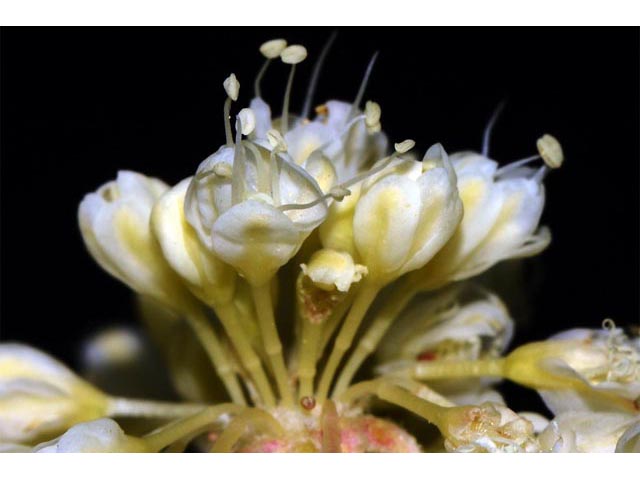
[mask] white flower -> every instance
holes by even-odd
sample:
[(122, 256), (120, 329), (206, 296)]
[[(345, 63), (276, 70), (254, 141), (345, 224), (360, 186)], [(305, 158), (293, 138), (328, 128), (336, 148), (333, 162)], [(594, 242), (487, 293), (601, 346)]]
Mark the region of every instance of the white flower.
[(604, 321), (605, 330), (575, 329), (560, 333), (546, 341), (527, 344), (515, 350), (505, 358), (504, 372), (507, 377), (537, 390), (551, 411), (556, 414), (581, 411), (638, 413), (640, 393), (640, 352), (637, 342), (626, 337), (611, 321)]
[(160, 181), (134, 172), (119, 171), (116, 180), (103, 185), (94, 193), (87, 194), (80, 204), (78, 214), (80, 228), (85, 244), (92, 255), (102, 268), (140, 294), (150, 296), (172, 307), (179, 307), (184, 301), (183, 288), (174, 272), (169, 268), (151, 231), (149, 224), (152, 207), (159, 197), (168, 190), (168, 186)]
[(143, 439), (128, 436), (115, 421), (107, 418), (102, 418), (92, 421), (78, 424), (73, 426), (58, 439), (38, 445), (33, 450), (37, 453), (111, 453), (144, 452), (149, 451)]
[(378, 359), (383, 362), (395, 362), (475, 360), (490, 356), (496, 357), (506, 350), (513, 334), (514, 325), (505, 306), (498, 297), (487, 292), (473, 293), (473, 286), (464, 290), (453, 288), (433, 296), (420, 298), (398, 318), (386, 336), (378, 351)]
[[(637, 344), (625, 336), (621, 329), (615, 327), (611, 322), (606, 330), (574, 329), (555, 335), (549, 339), (549, 343), (556, 342), (561, 347), (547, 364), (549, 369), (561, 375), (573, 376), (589, 385), (591, 390), (579, 391), (571, 389), (538, 390), (549, 408), (556, 413), (567, 411), (586, 410), (605, 410), (623, 408), (628, 402), (627, 410), (638, 411), (637, 403), (640, 398), (640, 350)], [(608, 394), (621, 398), (622, 405), (617, 405), (606, 400)], [(598, 393), (604, 394), (603, 398)]]
[(0, 344), (0, 443), (18, 443), (29, 444), (59, 434), (76, 423), (97, 418), (106, 415), (108, 408), (108, 400), (104, 394), (82, 380), (66, 367), (51, 357), (33, 348), (19, 344)]
[(453, 154), (451, 160), (458, 179), (457, 186), (464, 208), (464, 216), (456, 232), (425, 269), (412, 275), (412, 283), (421, 284), (421, 289), (433, 289), (450, 282), (465, 279), (478, 274), (502, 260), (537, 254), (549, 244), (550, 236), (546, 228), (537, 229), (544, 205), (544, 188), (538, 176), (529, 168), (512, 168), (508, 165), (498, 170), (496, 162), (481, 155), (470, 152)]
[(327, 209), (322, 192), (316, 182), (308, 173), (279, 154), (270, 153), (261, 147), (247, 142), (240, 144), (238, 139), (235, 147), (223, 147), (204, 161), (200, 166), (188, 189), (185, 200), (185, 216), (203, 244), (223, 261), (233, 266), (252, 284), (263, 284), (271, 278), (279, 268), (295, 255), (304, 240), (325, 218)]
[[(514, 323), (504, 305), (497, 296), (480, 290), (472, 285), (462, 289), (453, 287), (433, 295), (418, 298), (394, 323), (377, 350), (377, 372), (382, 375), (388, 374), (403, 375), (420, 368), (419, 365), (430, 365), (434, 362), (461, 362), (497, 358), (505, 351), (513, 335)], [(438, 392), (457, 404), (478, 404), (489, 401), (504, 404), (503, 400), (499, 393), (488, 387), (495, 382), (496, 378), (476, 379), (472, 378), (450, 379), (431, 380), (430, 385)]]
[[(331, 100), (316, 109), (317, 115), (313, 120), (298, 121), (293, 128), (284, 134), (290, 156), (296, 164), (303, 166), (315, 151), (328, 158), (335, 169), (338, 182), (344, 182), (365, 171), (377, 160), (383, 157), (388, 145), (388, 141), (384, 133), (369, 134), (366, 123), (367, 117), (350, 103), (335, 100)], [(257, 125), (253, 139), (262, 146), (270, 148), (267, 139), (267, 133), (279, 120), (272, 121), (270, 108), (262, 99), (256, 98), (251, 101), (250, 107), (256, 114)]]
[(554, 418), (549, 425), (538, 437), (542, 450), (559, 453), (573, 453), (577, 452), (596, 453), (613, 453), (616, 449), (616, 445), (627, 428), (638, 419), (629, 414), (594, 412), (573, 412), (567, 411)]
[(180, 182), (161, 196), (154, 206), (151, 217), (151, 225), (154, 233), (159, 243), (163, 254), (169, 264), (187, 284), (193, 293), (207, 303), (228, 302), (234, 295), (236, 283), (236, 274), (232, 267), (223, 262), (201, 243), (195, 230), (186, 220), (184, 209), (185, 197), (192, 179), (190, 177)]
[[(458, 196), (455, 175), (444, 150), (439, 144), (429, 149), (423, 162), (397, 159), (381, 172), (372, 176), (362, 185), (362, 192), (356, 205), (353, 220), (354, 241), (361, 261), (369, 270), (369, 279), (380, 284), (386, 284), (405, 273), (423, 267), (453, 234), (462, 216), (462, 205)], [(405, 151), (404, 145), (399, 143), (398, 148)]]

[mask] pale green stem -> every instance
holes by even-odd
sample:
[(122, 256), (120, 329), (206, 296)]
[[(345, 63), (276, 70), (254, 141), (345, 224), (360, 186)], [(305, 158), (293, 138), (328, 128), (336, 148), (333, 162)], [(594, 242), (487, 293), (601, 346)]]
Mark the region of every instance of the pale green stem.
[(360, 325), (365, 315), (376, 296), (380, 288), (378, 285), (371, 283), (364, 283), (357, 293), (352, 306), (339, 332), (334, 344), (331, 354), (322, 374), (318, 389), (318, 397), (319, 401), (323, 401), (327, 396), (333, 380), (336, 371), (345, 353), (350, 347)]
[(144, 441), (152, 451), (158, 452), (171, 445), (216, 422), (222, 415), (229, 414), (237, 414), (247, 408), (237, 405), (229, 403), (206, 408), (192, 416), (171, 423), (145, 436)]
[(195, 414), (206, 408), (206, 405), (189, 403), (176, 403), (118, 397), (108, 397), (107, 416), (131, 417), (152, 418), (167, 418), (182, 417)]
[(416, 292), (414, 288), (406, 282), (401, 282), (390, 294), (381, 310), (377, 313), (368, 329), (349, 358), (339, 376), (333, 394), (338, 395), (345, 391), (362, 364), (371, 353), (373, 353), (388, 330), (412, 299)]
[(313, 396), (314, 379), (316, 374), (316, 364), (317, 352), (321, 339), (324, 323), (313, 323), (303, 317), (301, 329), (301, 343), (298, 352), (299, 356), (298, 377), (300, 382), (299, 397), (300, 398)]
[(277, 329), (275, 320), (270, 288), (270, 281), (258, 286), (252, 286), (252, 292), (258, 317), (258, 322), (264, 344), (265, 351), (270, 362), (280, 395), (284, 404), (289, 406), (293, 406), (293, 395), (286, 366), (284, 361), (283, 350)]
[(242, 363), (251, 376), (254, 382), (261, 399), (267, 407), (275, 407), (275, 397), (268, 379), (261, 363), (260, 359), (251, 346), (250, 342), (237, 319), (235, 306), (230, 302), (228, 303), (214, 306), (214, 309), (233, 345)]
[(214, 444), (211, 453), (230, 453), (234, 451), (234, 447), (246, 432), (249, 427), (257, 432), (268, 432), (278, 437), (283, 436), (284, 432), (282, 427), (272, 415), (260, 409), (247, 409), (233, 419)]
[(487, 359), (460, 361), (443, 361), (417, 362), (410, 370), (412, 377), (421, 380), (431, 380), (461, 378), (482, 377), (486, 376), (501, 377), (505, 376), (505, 358), (489, 358)]
[(351, 306), (355, 297), (353, 291), (357, 288), (352, 288), (347, 295), (335, 308), (328, 319), (325, 323), (325, 327), (323, 329), (321, 342), (316, 355), (317, 355), (316, 360), (323, 355), (325, 348), (343, 319), (348, 310)]
[(382, 381), (386, 380), (382, 378), (378, 378), (378, 379), (359, 382), (351, 386), (339, 396), (336, 398), (340, 403), (350, 404), (364, 397), (371, 395), (375, 395), (378, 387)]
[(443, 431), (445, 426), (443, 421), (448, 411), (451, 407), (444, 407), (419, 397), (407, 390), (389, 383), (381, 383), (378, 387), (376, 393), (379, 398), (383, 400), (401, 407), (423, 418), (436, 426), (439, 430)]
[(211, 361), (217, 373), (221, 379), (233, 402), (242, 405), (246, 405), (245, 397), (237, 377), (222, 347), (213, 327), (210, 323), (208, 318), (200, 311), (196, 310), (186, 315), (187, 321), (202, 345)]

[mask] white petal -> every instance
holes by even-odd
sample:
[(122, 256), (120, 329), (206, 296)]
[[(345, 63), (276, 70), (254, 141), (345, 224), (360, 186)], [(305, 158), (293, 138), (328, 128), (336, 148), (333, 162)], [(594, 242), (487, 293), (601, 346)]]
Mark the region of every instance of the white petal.
[(414, 236), (418, 230), (423, 206), (420, 189), (416, 183), (410, 179), (399, 175), (390, 175), (375, 183), (360, 199), (356, 206), (354, 218), (354, 238), (359, 253), (372, 277), (383, 278), (391, 275), (395, 277), (397, 273), (403, 267), (412, 251)]
[(221, 259), (238, 269), (251, 282), (259, 284), (268, 280), (274, 275), (278, 268), (285, 264), (297, 251), (301, 242), (301, 233), (286, 215), (274, 207), (258, 200), (248, 200), (234, 206), (218, 218), (214, 225), (212, 236), (212, 245), (215, 252)]

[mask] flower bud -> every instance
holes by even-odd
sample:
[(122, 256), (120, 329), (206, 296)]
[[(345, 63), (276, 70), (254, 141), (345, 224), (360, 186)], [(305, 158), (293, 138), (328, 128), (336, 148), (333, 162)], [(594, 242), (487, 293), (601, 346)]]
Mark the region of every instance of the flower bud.
[[(295, 255), (304, 240), (325, 218), (327, 209), (322, 192), (313, 178), (301, 168), (255, 145), (246, 149), (240, 144), (236, 149), (224, 147), (203, 162), (191, 182), (185, 198), (185, 217), (196, 232), (203, 245), (224, 262), (232, 266), (252, 284), (263, 284), (275, 275), (276, 271)], [(234, 178), (216, 177), (213, 167), (222, 161), (233, 165)], [(261, 181), (261, 175), (268, 175), (265, 181)]]
[(569, 411), (614, 412), (637, 412), (640, 395), (640, 353), (638, 343), (629, 339), (609, 321), (605, 321), (606, 330), (573, 329), (556, 335), (548, 340), (524, 345), (513, 351), (506, 359), (505, 370), (507, 377), (537, 390), (551, 411), (556, 414)]
[(76, 423), (101, 417), (107, 414), (108, 402), (104, 394), (82, 380), (66, 367), (51, 357), (33, 348), (19, 344), (6, 343), (0, 345), (0, 441), (5, 442), (31, 444), (54, 437)]
[[(185, 197), (192, 179), (191, 177), (182, 181), (168, 191), (156, 202), (151, 215), (151, 225), (154, 233), (160, 245), (163, 254), (169, 264), (189, 286), (193, 293), (207, 303), (228, 302), (234, 295), (236, 275), (233, 269), (213, 255), (199, 240), (195, 230), (186, 220), (184, 209)], [(229, 164), (221, 162), (216, 164), (213, 168)]]
[[(458, 225), (462, 216), (462, 207), (455, 184), (455, 176), (452, 172), (446, 153), (441, 147), (435, 146), (427, 153), (428, 159), (434, 159), (439, 165), (423, 173), (421, 163), (409, 160), (400, 160), (365, 182), (361, 196), (356, 206), (353, 222), (355, 243), (362, 262), (369, 270), (369, 277), (375, 282), (385, 284), (405, 273), (419, 268), (426, 264), (449, 239)], [(402, 150), (407, 147), (403, 141)]]
[(412, 274), (412, 283), (424, 290), (432, 290), (453, 281), (462, 280), (478, 274), (505, 259), (537, 254), (548, 245), (550, 237), (547, 229), (536, 230), (544, 204), (544, 188), (536, 180), (528, 178), (522, 173), (505, 178), (497, 177), (497, 164), (488, 158), (471, 153), (452, 155), (452, 164), (456, 172), (458, 189), (464, 209), (464, 216), (453, 236), (429, 263), (428, 267)]
[(474, 184), (466, 185), (465, 194), (469, 204), (469, 215), (460, 233), (462, 238), (458, 239), (463, 245), (454, 256), (449, 281), (455, 281), (465, 279), (483, 272), (500, 261), (510, 258), (516, 258), (534, 255), (546, 248), (550, 241), (550, 233), (545, 227), (537, 229), (545, 201), (544, 185), (530, 174), (530, 169), (520, 169), (503, 176), (493, 175), (493, 182), (486, 176), (490, 169), (487, 165), (488, 160), (482, 158), (460, 159), (465, 178), (472, 168), (482, 175), (480, 171), (484, 169), (484, 196), (474, 196)]
[(409, 362), (420, 361), (456, 361), (477, 360), (489, 357), (496, 357), (506, 350), (513, 334), (514, 324), (505, 306), (496, 295), (483, 292), (479, 294), (470, 288), (461, 292), (459, 288), (450, 288), (434, 296), (428, 296), (417, 299), (394, 323), (380, 347), (378, 357), (383, 362), (396, 362), (402, 360)]
[(86, 246), (96, 261), (109, 273), (140, 294), (150, 296), (174, 308), (180, 308), (185, 292), (177, 277), (167, 264), (149, 226), (151, 211), (155, 202), (169, 187), (162, 182), (130, 171), (120, 171), (115, 181), (108, 182), (93, 193), (87, 194), (80, 204), (78, 214), (80, 229)]

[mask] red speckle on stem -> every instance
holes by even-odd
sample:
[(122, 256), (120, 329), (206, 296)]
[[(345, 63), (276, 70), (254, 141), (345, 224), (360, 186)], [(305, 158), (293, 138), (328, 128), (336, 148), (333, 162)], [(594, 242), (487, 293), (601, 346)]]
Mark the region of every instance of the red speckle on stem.
[(416, 357), (418, 361), (432, 361), (436, 359), (437, 355), (435, 352), (430, 351), (426, 351), (421, 353)]

